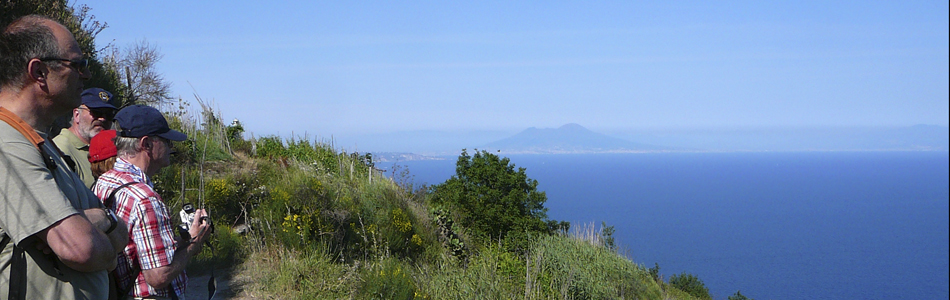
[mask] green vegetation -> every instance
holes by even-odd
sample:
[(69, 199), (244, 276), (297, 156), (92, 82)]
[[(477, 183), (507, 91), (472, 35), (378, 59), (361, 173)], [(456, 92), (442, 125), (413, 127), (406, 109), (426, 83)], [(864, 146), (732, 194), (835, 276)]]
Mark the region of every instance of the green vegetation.
[(670, 285), (684, 291), (698, 299), (711, 299), (708, 290), (700, 279), (691, 274), (682, 273), (684, 274), (674, 275), (669, 280)]
[(569, 227), (569, 223), (547, 220), (546, 213), (547, 209), (543, 207), (546, 197), (545, 193), (537, 190), (538, 182), (527, 177), (524, 167), (516, 170), (507, 158), (502, 158), (486, 151), (477, 152), (471, 157), (464, 149), (456, 164), (456, 174), (445, 182), (431, 188), (431, 203), (436, 209), (451, 211), (451, 219), (455, 220), (477, 240), (486, 241), (502, 241), (510, 249), (522, 252), (526, 250), (529, 237), (533, 235), (548, 235), (559, 229), (566, 231)]
[(67, 1), (57, 0), (17, 0), (15, 1), (0, 1), (0, 28), (4, 27), (12, 21), (21, 16), (32, 14), (37, 14), (47, 16), (58, 21), (67, 27), (74, 35), (82, 50), (87, 56), (91, 73), (91, 78), (85, 82), (86, 86), (103, 88), (112, 92), (116, 99), (126, 99), (126, 90), (115, 68), (108, 67), (98, 53), (100, 49), (95, 43), (95, 37), (107, 27), (107, 23), (98, 21), (90, 12), (91, 8), (85, 5), (74, 7), (68, 6)]
[[(613, 226), (575, 225), (547, 219), (544, 192), (537, 190), (538, 182), (527, 177), (524, 168), (516, 168), (509, 160), (485, 151), (463, 152), (457, 162), (456, 176), (434, 187), (414, 187), (402, 171), (399, 178), (386, 178), (374, 166), (372, 155), (337, 151), (329, 143), (313, 141), (307, 137), (245, 139), (239, 121), (225, 126), (221, 117), (198, 99), (201, 109), (197, 117), (190, 109), (190, 104), (179, 99), (177, 110), (165, 112), (171, 126), (189, 135), (189, 140), (176, 144), (177, 162), (151, 179), (174, 213), (185, 203), (195, 203), (209, 211), (216, 228), (210, 251), (203, 251), (188, 268), (193, 277), (214, 269), (225, 270), (237, 297), (276, 299), (709, 299), (708, 291), (694, 275), (674, 275), (667, 284), (659, 274), (659, 265), (649, 270), (617, 253)], [(88, 7), (75, 10), (58, 1), (0, 2), (4, 24), (19, 15), (37, 12), (55, 16), (75, 30), (95, 62), (93, 37), (105, 24), (93, 26), (91, 31), (83, 25)], [(136, 88), (123, 87), (113, 68), (98, 72), (108, 84), (90, 83), (118, 93)]]
[(755, 299), (751, 299), (743, 295), (742, 295), (740, 291), (738, 291), (733, 295), (728, 297), (727, 299), (730, 300), (753, 300)]
[[(236, 266), (228, 271), (245, 296), (285, 299), (706, 299), (695, 295), (675, 281), (665, 283), (645, 268), (618, 254), (613, 239), (614, 227), (604, 224), (598, 229), (593, 224), (571, 227), (567, 223), (547, 220), (544, 207), (545, 193), (536, 190), (537, 182), (526, 177), (523, 168), (516, 169), (507, 159), (483, 151), (459, 156), (457, 175), (440, 185), (415, 189), (384, 176), (373, 167), (372, 156), (334, 151), (327, 143), (270, 137), (244, 141), (231, 127), (206, 125), (219, 124), (214, 113), (204, 111), (201, 124), (187, 112), (171, 112), (172, 123), (188, 133), (192, 141), (176, 144), (180, 162), (162, 171), (154, 180), (176, 211), (182, 202), (197, 202), (211, 212), (217, 225), (214, 257), (209, 250), (202, 253), (190, 269), (193, 274), (205, 273), (209, 267)], [(227, 146), (240, 143), (251, 145), (244, 150), (228, 151)], [(252, 229), (242, 236), (231, 228), (248, 226)]]

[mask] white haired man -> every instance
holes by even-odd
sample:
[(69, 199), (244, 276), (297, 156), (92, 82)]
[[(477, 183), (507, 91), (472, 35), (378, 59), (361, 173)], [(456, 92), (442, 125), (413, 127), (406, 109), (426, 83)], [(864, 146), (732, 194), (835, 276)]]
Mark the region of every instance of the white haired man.
[(170, 129), (164, 117), (157, 109), (142, 105), (134, 105), (122, 109), (116, 114), (117, 130), (116, 144), (117, 158), (114, 168), (99, 177), (92, 190), (102, 199), (109, 199), (112, 194), (115, 202), (105, 204), (114, 209), (117, 216), (129, 224), (130, 241), (120, 255), (116, 272), (119, 290), (129, 290), (128, 294), (119, 296), (137, 299), (183, 299), (187, 282), (185, 266), (192, 257), (200, 252), (202, 243), (208, 238), (210, 231), (204, 209), (196, 211), (187, 239), (176, 239), (168, 207), (154, 190), (150, 178), (163, 168), (169, 165), (173, 141), (183, 141), (188, 137), (180, 132)]
[(53, 140), (58, 148), (75, 163), (75, 171), (86, 186), (91, 189), (94, 182), (94, 177), (91, 170), (91, 165), (88, 160), (90, 140), (101, 131), (111, 129), (113, 118), (117, 110), (115, 106), (109, 103), (112, 97), (112, 93), (100, 88), (88, 88), (81, 93), (82, 105), (72, 110), (70, 127), (62, 129)]

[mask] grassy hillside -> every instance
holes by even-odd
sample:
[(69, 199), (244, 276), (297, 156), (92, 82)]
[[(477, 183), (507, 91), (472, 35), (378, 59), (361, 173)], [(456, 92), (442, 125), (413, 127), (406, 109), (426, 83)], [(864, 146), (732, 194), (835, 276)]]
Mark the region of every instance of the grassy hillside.
[[(413, 186), (403, 178), (389, 179), (373, 168), (371, 156), (338, 151), (325, 143), (302, 138), (286, 140), (270, 137), (244, 140), (239, 123), (225, 126), (214, 113), (206, 109), (199, 118), (182, 111), (167, 114), (172, 124), (188, 134), (191, 140), (176, 145), (178, 163), (162, 171), (153, 181), (176, 212), (184, 202), (193, 202), (209, 210), (216, 225), (213, 251), (204, 251), (188, 269), (194, 275), (206, 274), (212, 267), (235, 278), (246, 278), (234, 297), (274, 299), (691, 299), (696, 298), (665, 282), (646, 268), (616, 253), (608, 244), (609, 234), (590, 226), (546, 234), (526, 234), (524, 247), (514, 252), (501, 242), (470, 234), (470, 230), (452, 222), (453, 212), (434, 208), (430, 189)], [(249, 228), (245, 233), (236, 233), (235, 228)]]

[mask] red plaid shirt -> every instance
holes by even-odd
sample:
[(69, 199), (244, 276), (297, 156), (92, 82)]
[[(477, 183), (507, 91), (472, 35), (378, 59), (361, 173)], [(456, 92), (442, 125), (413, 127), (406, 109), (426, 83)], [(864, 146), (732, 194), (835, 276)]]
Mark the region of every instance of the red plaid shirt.
[[(141, 169), (119, 157), (116, 162), (113, 169), (100, 176), (92, 190), (101, 199), (106, 199), (113, 190), (126, 183), (137, 182), (118, 191), (115, 196), (115, 203), (112, 208), (116, 215), (126, 221), (129, 227), (130, 241), (118, 258), (118, 265), (116, 271), (120, 287), (128, 287), (132, 280), (133, 270), (150, 269), (171, 265), (177, 247), (172, 222), (168, 208), (152, 187), (152, 183)], [(133, 297), (147, 297), (151, 296), (170, 297), (169, 289), (156, 290), (145, 282), (144, 274), (140, 273), (134, 280), (135, 284), (131, 293)], [(179, 299), (183, 299), (187, 280), (184, 272), (170, 283)]]

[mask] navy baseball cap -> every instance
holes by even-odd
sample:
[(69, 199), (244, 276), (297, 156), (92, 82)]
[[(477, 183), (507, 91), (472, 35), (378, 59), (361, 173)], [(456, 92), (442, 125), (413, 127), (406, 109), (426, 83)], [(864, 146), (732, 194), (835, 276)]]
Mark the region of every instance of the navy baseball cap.
[(113, 96), (110, 92), (100, 88), (90, 88), (83, 91), (81, 95), (82, 104), (91, 109), (102, 108), (109, 108), (115, 110), (118, 108), (109, 103)]
[(119, 125), (118, 136), (125, 137), (133, 137), (137, 138), (145, 136), (157, 136), (174, 141), (183, 141), (187, 139), (187, 135), (181, 132), (170, 129), (166, 120), (162, 114), (155, 108), (143, 105), (133, 105), (121, 109), (115, 116), (115, 120)]

